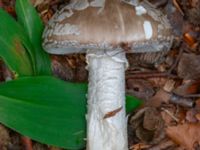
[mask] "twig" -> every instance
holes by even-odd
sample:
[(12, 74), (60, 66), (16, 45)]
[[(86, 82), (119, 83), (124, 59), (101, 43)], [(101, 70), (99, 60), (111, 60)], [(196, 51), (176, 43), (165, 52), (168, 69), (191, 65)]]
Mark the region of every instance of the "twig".
[(175, 78), (179, 78), (175, 75), (173, 75), (167, 72), (136, 72), (138, 73), (134, 73), (130, 75), (127, 75), (126, 78), (129, 79), (140, 79), (151, 78), (162, 77)]
[(183, 94), (185, 95), (180, 95), (186, 98), (199, 98), (200, 96), (200, 94), (186, 94), (188, 95)]
[(168, 71), (166, 72), (170, 74), (176, 67), (178, 63), (181, 58), (183, 52), (183, 48), (181, 48), (177, 57), (175, 61)]
[(167, 140), (169, 141), (165, 141), (163, 144), (163, 142), (158, 144), (159, 145), (152, 146), (154, 147), (149, 148), (149, 150), (163, 150), (169, 148), (169, 147), (174, 145), (174, 142), (170, 141), (172, 140)]
[(184, 13), (176, 0), (173, 0), (173, 3), (174, 5), (181, 14), (183, 17), (184, 15)]
[(173, 115), (170, 111), (162, 107), (161, 110), (163, 110), (165, 112), (172, 118), (177, 122), (179, 122), (179, 119)]

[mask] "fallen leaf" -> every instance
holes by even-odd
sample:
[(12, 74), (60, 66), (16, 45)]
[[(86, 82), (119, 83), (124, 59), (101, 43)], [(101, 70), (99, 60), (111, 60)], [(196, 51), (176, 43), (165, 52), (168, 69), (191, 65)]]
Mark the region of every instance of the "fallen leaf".
[(195, 111), (194, 107), (193, 109), (188, 110), (186, 114), (186, 120), (191, 123), (196, 123), (198, 121), (196, 117), (197, 113), (198, 113), (196, 109)]
[(145, 105), (147, 106), (158, 107), (163, 103), (168, 103), (171, 96), (171, 93), (169, 93), (161, 89), (153, 96), (153, 97), (148, 100), (150, 101), (147, 101)]
[(140, 99), (147, 100), (154, 95), (154, 91), (153, 87), (150, 82), (147, 81), (142, 79), (128, 79), (127, 82), (127, 87), (128, 91), (127, 89), (128, 92), (127, 93), (135, 96)]
[(195, 94), (200, 92), (200, 80), (184, 80), (182, 84), (176, 88), (173, 92), (177, 93), (176, 94), (184, 96), (184, 95)]
[(178, 65), (178, 76), (184, 79), (198, 79), (200, 76), (200, 55), (190, 54), (186, 54), (185, 52), (182, 56)]
[(163, 121), (161, 116), (160, 111), (153, 107), (144, 107), (144, 108), (139, 110), (135, 115), (131, 116), (130, 117), (130, 125), (134, 130), (136, 137), (142, 141), (147, 143), (150, 144), (156, 144), (160, 142), (165, 136), (164, 131), (164, 121)]
[(147, 145), (143, 143), (137, 143), (139, 144), (132, 145), (130, 148), (130, 150), (141, 150), (146, 149), (150, 147), (150, 145)]
[(10, 141), (9, 131), (2, 125), (0, 123), (0, 149), (2, 150), (3, 149), (7, 149), (5, 148), (9, 145)]
[(199, 122), (198, 124), (188, 123), (184, 123), (186, 124), (175, 126), (167, 127), (166, 130), (167, 135), (176, 143), (184, 147), (188, 150), (194, 150), (194, 145), (196, 144), (200, 144), (200, 126)]
[(159, 144), (152, 147), (147, 150), (165, 150), (170, 149), (170, 148), (175, 146), (174, 142), (170, 141), (172, 140), (164, 139), (166, 140), (161, 141)]

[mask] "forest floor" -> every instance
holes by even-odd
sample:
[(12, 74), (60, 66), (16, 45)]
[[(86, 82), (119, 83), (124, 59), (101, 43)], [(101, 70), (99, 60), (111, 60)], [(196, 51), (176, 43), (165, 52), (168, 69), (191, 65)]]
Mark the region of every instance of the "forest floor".
[[(170, 51), (165, 53), (152, 53), (151, 55), (135, 54), (126, 54), (130, 65), (126, 73), (126, 93), (136, 96), (143, 102), (142, 106), (130, 114), (128, 124), (129, 146), (130, 150), (200, 150), (200, 0), (148, 0), (155, 6), (167, 15), (172, 25), (175, 37), (174, 43)], [(81, 54), (74, 54), (65, 56), (51, 55), (53, 74), (63, 80), (79, 82), (83, 82), (87, 81), (88, 73), (86, 69), (85, 55)], [(0, 124), (0, 150), (62, 150), (58, 148), (41, 144), (24, 137)], [(32, 2), (37, 9), (45, 25), (56, 11), (66, 5), (69, 1), (57, 0), (32, 0)], [(0, 0), (0, 8), (2, 8), (15, 17), (14, 0)], [(3, 62), (0, 62), (0, 81), (3, 82), (5, 78)]]

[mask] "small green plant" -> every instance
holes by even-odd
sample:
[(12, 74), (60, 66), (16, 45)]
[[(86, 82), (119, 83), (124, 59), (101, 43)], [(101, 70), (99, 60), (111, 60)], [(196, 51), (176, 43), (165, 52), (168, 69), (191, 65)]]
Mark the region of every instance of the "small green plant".
[[(87, 84), (79, 83), (80, 84), (62, 81), (52, 76), (50, 59), (48, 54), (44, 52), (42, 45), (42, 41), (41, 37), (43, 29), (43, 24), (36, 11), (29, 1), (30, 0), (16, 0), (16, 5), (17, 21), (4, 11), (5, 10), (0, 9), (0, 16), (1, 20), (0, 25), (0, 57), (15, 75), (15, 79), (11, 81), (2, 83), (0, 85), (0, 122), (10, 128), (37, 141), (47, 144), (70, 149), (80, 149), (85, 147), (86, 125), (85, 115), (86, 113), (86, 102)], [(126, 99), (127, 104), (126, 107), (128, 113), (140, 105), (140, 101), (131, 96), (127, 96)]]

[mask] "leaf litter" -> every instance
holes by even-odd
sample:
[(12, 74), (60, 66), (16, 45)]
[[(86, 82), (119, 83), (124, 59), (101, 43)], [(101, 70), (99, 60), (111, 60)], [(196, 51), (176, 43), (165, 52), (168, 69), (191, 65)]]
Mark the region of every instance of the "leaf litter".
[[(130, 114), (128, 123), (129, 145), (130, 150), (140, 150), (144, 149), (151, 150), (174, 150), (178, 149), (195, 150), (200, 147), (200, 84), (199, 80), (200, 72), (200, 43), (199, 45), (200, 39), (200, 2), (197, 0), (161, 0), (148, 0), (159, 9), (163, 10), (167, 14), (176, 35), (176, 40), (170, 52), (159, 54), (153, 54), (145, 57), (140, 55), (128, 54), (127, 57), (130, 63), (130, 66), (126, 73), (126, 92), (135, 96), (144, 101), (144, 105), (139, 108)], [(74, 55), (60, 56), (52, 55), (52, 68), (54, 75), (64, 80), (80, 82), (87, 81), (88, 74), (86, 69), (85, 56), (78, 54)], [(47, 0), (32, 0), (32, 2), (37, 9), (45, 24), (50, 19), (57, 9), (59, 9), (66, 5), (68, 1), (57, 0), (53, 1)], [(3, 130), (0, 130), (0, 146), (9, 147), (17, 147), (23, 149), (23, 143), (20, 135), (4, 127), (0, 126)], [(15, 17), (14, 0), (0, 0), (0, 8), (2, 8)], [(58, 148), (50, 147), (33, 141), (32, 149), (39, 150), (51, 150), (55, 149), (61, 150)], [(5, 70), (5, 65), (1, 60), (0, 65), (0, 81), (3, 82), (10, 76)], [(156, 61), (152, 61), (154, 57)], [(15, 140), (13, 142), (13, 136)]]

